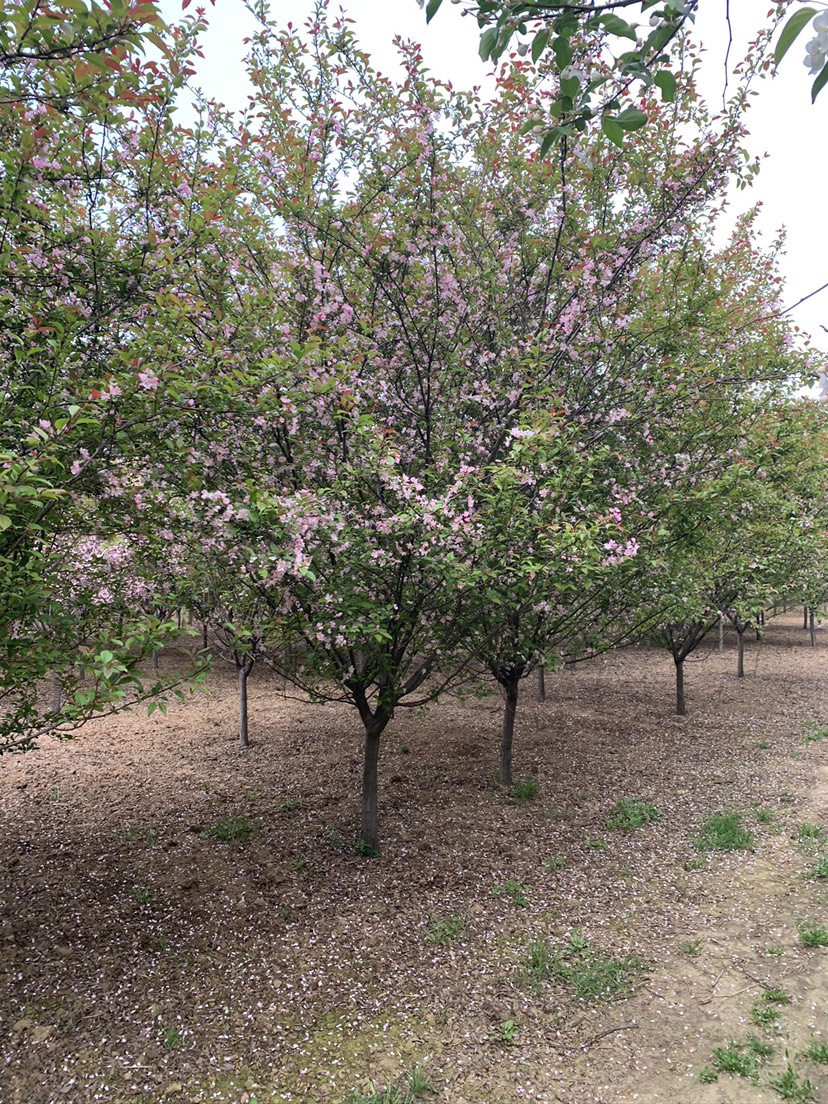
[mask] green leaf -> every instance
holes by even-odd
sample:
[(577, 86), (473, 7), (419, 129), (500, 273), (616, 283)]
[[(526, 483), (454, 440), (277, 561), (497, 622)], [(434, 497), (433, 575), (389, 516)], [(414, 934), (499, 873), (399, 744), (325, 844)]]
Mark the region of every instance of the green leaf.
[(643, 112), (633, 107), (629, 107), (614, 117), (614, 121), (625, 130), (630, 131), (634, 131), (642, 128), (648, 121), (648, 116)]
[(597, 21), (611, 34), (620, 37), (624, 37), (636, 42), (637, 38), (636, 30), (624, 20), (617, 16), (611, 13), (604, 13)]
[(662, 98), (665, 102), (674, 102), (677, 90), (677, 82), (674, 74), (667, 70), (662, 69), (657, 72), (653, 79), (655, 85), (661, 90)]
[(426, 8), (426, 22), (429, 23), (440, 8), (442, 0), (430, 0)]
[(817, 77), (812, 87), (811, 94), (813, 104), (820, 92), (828, 82), (828, 61), (825, 65)]
[(497, 44), (498, 32), (496, 28), (490, 26), (481, 36), (479, 50), (479, 55), (482, 61), (488, 60)]
[(12, 526), (12, 519), (5, 515), (0, 515), (0, 533)]
[(543, 29), (536, 34), (532, 44), (531, 53), (533, 62), (536, 63), (548, 45), (550, 34), (549, 29)]
[(558, 140), (560, 136), (557, 127), (545, 135), (541, 144), (539, 152), (540, 159), (543, 159)]
[(608, 116), (603, 116), (601, 122), (601, 128), (605, 136), (619, 148), (623, 148), (623, 130), (613, 118)]
[(563, 69), (571, 63), (573, 55), (573, 49), (569, 41), (566, 37), (560, 36), (553, 41), (553, 48), (555, 55), (556, 63), (560, 69)]
[(815, 8), (805, 7), (794, 13), (784, 26), (774, 51), (774, 61), (778, 65), (796, 39), (817, 13)]

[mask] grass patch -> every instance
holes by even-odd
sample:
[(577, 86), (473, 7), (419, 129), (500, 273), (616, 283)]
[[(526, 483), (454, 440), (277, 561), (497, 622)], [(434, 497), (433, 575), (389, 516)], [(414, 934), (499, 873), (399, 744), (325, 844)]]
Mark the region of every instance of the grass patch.
[(522, 883), (514, 879), (509, 879), (500, 886), (495, 887), (491, 894), (496, 897), (505, 895), (511, 898), (516, 906), (523, 908), (529, 905), (528, 887)]
[(430, 926), (425, 938), (427, 942), (435, 945), (444, 946), (461, 935), (467, 920), (467, 914), (459, 914), (446, 919), (433, 922)]
[(791, 997), (784, 989), (776, 988), (768, 988), (763, 995), (763, 1000), (771, 1004), (789, 1005), (791, 1002)]
[(813, 1062), (819, 1064), (828, 1064), (828, 1044), (821, 1042), (812, 1042), (804, 1053), (804, 1057)]
[(711, 1084), (717, 1082), (719, 1075), (715, 1070), (709, 1067), (705, 1067), (698, 1073), (698, 1079), (701, 1084)]
[(557, 951), (544, 941), (537, 941), (530, 946), (527, 970), (534, 985), (538, 988), (547, 980), (554, 980), (571, 988), (579, 1000), (592, 1002), (605, 1000), (630, 993), (642, 976), (649, 968), (644, 960), (634, 955), (618, 957), (594, 951), (583, 937), (573, 935), (565, 949)]
[(514, 795), (522, 802), (527, 802), (532, 800), (539, 794), (539, 784), (538, 780), (533, 778), (522, 780), (514, 783), (513, 788)]
[(698, 835), (692, 840), (696, 849), (702, 851), (754, 850), (754, 836), (743, 826), (741, 814), (735, 811), (712, 816), (703, 823)]
[(761, 1027), (766, 1030), (778, 1030), (781, 1023), (780, 1013), (777, 1009), (763, 1000), (758, 1000), (754, 1006), (751, 1015), (751, 1021), (756, 1025)]
[(660, 818), (660, 811), (654, 806), (642, 800), (622, 798), (615, 804), (605, 822), (606, 828), (610, 830), (620, 829), (627, 830), (636, 830), (648, 824), (657, 823)]
[(758, 1057), (753, 1051), (748, 1044), (732, 1042), (728, 1047), (718, 1047), (714, 1049), (712, 1058), (713, 1068), (718, 1073), (725, 1073), (735, 1076), (743, 1077), (755, 1083), (758, 1079), (759, 1071), (759, 1062)]
[(819, 860), (811, 870), (809, 874), (811, 878), (822, 880), (828, 880), (828, 856), (824, 856)]
[(201, 834), (203, 838), (211, 839), (226, 843), (239, 842), (244, 842), (252, 836), (254, 830), (247, 817), (237, 817), (235, 818), (222, 818), (215, 824), (204, 829)]
[(416, 1067), (404, 1080), (388, 1086), (383, 1090), (372, 1090), (367, 1093), (353, 1092), (347, 1099), (347, 1104), (413, 1104), (433, 1091), (433, 1085), (430, 1079)]
[(589, 850), (608, 851), (610, 846), (602, 839), (591, 839), (584, 842), (584, 847)]
[(561, 856), (557, 856), (557, 857), (545, 860), (543, 864), (545, 869), (550, 872), (555, 872), (564, 868), (566, 864), (566, 860)]
[(795, 1102), (799, 1104), (807, 1104), (815, 1100), (816, 1086), (808, 1080), (801, 1077), (789, 1062), (784, 1074), (772, 1074), (769, 1078), (769, 1083), (771, 1087), (783, 1100)]
[(807, 733), (803, 738), (802, 742), (805, 747), (815, 743), (819, 742), (828, 737), (828, 728), (821, 728)]
[(703, 944), (700, 939), (689, 941), (682, 941), (677, 944), (677, 949), (679, 953), (689, 956), (697, 956), (701, 951)]
[(805, 841), (819, 840), (823, 838), (823, 830), (817, 825), (810, 823), (803, 823), (798, 826), (797, 833), (799, 839)]
[(755, 814), (757, 822), (766, 824), (774, 822), (774, 816), (773, 811), (759, 807), (755, 809)]
[(828, 928), (820, 925), (803, 922), (798, 925), (801, 946), (809, 948), (818, 948), (828, 946)]

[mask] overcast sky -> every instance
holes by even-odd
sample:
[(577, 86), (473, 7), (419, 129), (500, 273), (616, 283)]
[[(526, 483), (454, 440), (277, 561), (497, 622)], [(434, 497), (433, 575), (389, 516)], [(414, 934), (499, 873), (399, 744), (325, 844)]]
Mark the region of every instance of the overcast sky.
[[(759, 82), (758, 93), (748, 117), (750, 150), (758, 154), (768, 154), (754, 188), (732, 194), (733, 213), (762, 202), (761, 228), (769, 240), (782, 225), (787, 228), (787, 253), (781, 264), (787, 287), (785, 305), (792, 304), (828, 281), (828, 222), (823, 191), (828, 168), (828, 88), (814, 106), (810, 102), (811, 79), (801, 60), (810, 35), (805, 31), (784, 60), (778, 77)], [(478, 30), (473, 20), (461, 17), (459, 8), (446, 0), (430, 26), (415, 0), (343, 0), (343, 5), (355, 22), (358, 36), (381, 70), (392, 71), (395, 65), (392, 41), (396, 33), (419, 41), (432, 72), (461, 88), (483, 83), (492, 66), (481, 63), (477, 55)], [(207, 11), (211, 26), (199, 79), (206, 92), (233, 107), (243, 102), (247, 88), (240, 60), (244, 52), (242, 41), (254, 24), (239, 0), (219, 0)], [(695, 35), (707, 50), (701, 90), (706, 97), (720, 104), (724, 82), (724, 51), (728, 36), (724, 0), (702, 0)], [(739, 61), (746, 43), (760, 27), (767, 6), (759, 0), (729, 0), (734, 43), (731, 53), (731, 67)], [(828, 336), (820, 327), (828, 324), (828, 289), (797, 308), (791, 315), (802, 329), (812, 334), (816, 346), (828, 350)], [(302, 24), (312, 8), (312, 0), (272, 0), (271, 8), (279, 22)], [(178, 0), (162, 0), (162, 10), (171, 19), (181, 10)]]

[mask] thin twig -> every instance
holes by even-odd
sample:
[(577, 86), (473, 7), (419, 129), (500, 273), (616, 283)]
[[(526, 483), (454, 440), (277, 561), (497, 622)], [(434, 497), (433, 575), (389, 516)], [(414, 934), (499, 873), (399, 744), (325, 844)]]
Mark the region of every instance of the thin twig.
[(585, 1043), (578, 1044), (580, 1049), (585, 1050), (592, 1046), (601, 1039), (612, 1034), (631, 1029), (638, 1028), (639, 1025), (634, 1021), (627, 1024), (607, 1029), (599, 1033)]

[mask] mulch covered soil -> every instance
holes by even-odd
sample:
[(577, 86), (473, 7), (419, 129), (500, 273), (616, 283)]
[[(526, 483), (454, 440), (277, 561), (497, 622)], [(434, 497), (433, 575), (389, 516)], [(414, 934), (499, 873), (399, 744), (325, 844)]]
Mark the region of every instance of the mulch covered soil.
[[(384, 734), (381, 767), (382, 856), (360, 857), (354, 847), (361, 776), (359, 719), (345, 708), (289, 700), (273, 677), (255, 672), (250, 685), (252, 747), (237, 746), (234, 672), (215, 671), (208, 691), (149, 719), (141, 710), (88, 724), (73, 742), (43, 741), (40, 751), (0, 760), (0, 1101), (4, 1104), (67, 1102), (347, 1102), (395, 1084), (401, 1104), (407, 1078), (415, 1068), (432, 1087), (421, 1099), (450, 1104), (513, 1104), (517, 1102), (715, 1104), (794, 1099), (828, 1101), (828, 1069), (802, 1056), (812, 1044), (827, 1040), (826, 949), (803, 947), (798, 925), (828, 926), (827, 883), (817, 876), (828, 803), (828, 701), (824, 688), (827, 640), (812, 649), (798, 613), (771, 620), (762, 643), (749, 643), (746, 679), (735, 679), (735, 642), (687, 661), (688, 717), (673, 716), (673, 666), (668, 654), (633, 648), (547, 676), (547, 702), (537, 702), (534, 678), (524, 685), (515, 738), (515, 778), (538, 781), (538, 794), (525, 800), (495, 785), (500, 700), (443, 701), (427, 712), (402, 712)], [(754, 851), (702, 852), (692, 843), (708, 816), (736, 810), (756, 839)], [(754, 1079), (717, 1071), (716, 1048), (746, 1047), (750, 1035), (774, 1051), (758, 1057)], [(635, 830), (606, 825), (620, 799), (641, 800), (659, 811), (660, 819)], [(779, 1095), (786, 1083), (811, 1086), (802, 1097)], [(767, 1002), (767, 987), (784, 989), (788, 1004)]]

